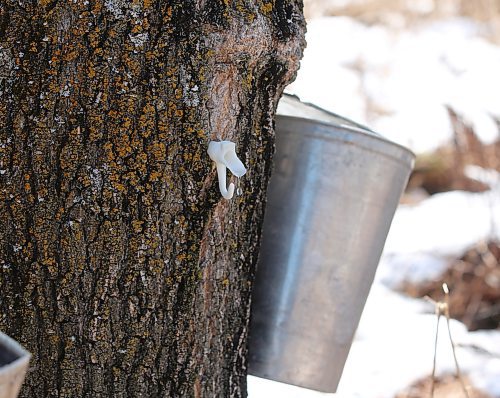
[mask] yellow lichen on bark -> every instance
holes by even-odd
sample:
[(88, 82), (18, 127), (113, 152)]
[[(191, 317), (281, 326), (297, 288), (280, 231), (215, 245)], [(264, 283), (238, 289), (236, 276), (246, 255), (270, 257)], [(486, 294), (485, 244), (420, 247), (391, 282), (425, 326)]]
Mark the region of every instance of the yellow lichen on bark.
[[(257, 256), (261, 218), (273, 144), (272, 113), (283, 86), (295, 72), (302, 43), (303, 26), (299, 20), (294, 35), (278, 34), (283, 27), (275, 19), (277, 4), (239, 0), (214, 2), (96, 0), (89, 2), (40, 2), (22, 7), (14, 2), (8, 11), (10, 23), (5, 26), (6, 45), (12, 53), (12, 74), (1, 89), (2, 103), (13, 105), (0, 108), (0, 163), (9, 165), (0, 177), (0, 285), (2, 292), (0, 311), (10, 315), (0, 319), (0, 327), (16, 337), (34, 353), (33, 374), (23, 389), (25, 396), (133, 397), (188, 396), (203, 396), (244, 396), (245, 343), (251, 278)], [(219, 197), (215, 170), (206, 152), (210, 139), (233, 139), (245, 163), (252, 168), (243, 180), (245, 195), (228, 202)], [(300, 16), (298, 1), (287, 4)]]

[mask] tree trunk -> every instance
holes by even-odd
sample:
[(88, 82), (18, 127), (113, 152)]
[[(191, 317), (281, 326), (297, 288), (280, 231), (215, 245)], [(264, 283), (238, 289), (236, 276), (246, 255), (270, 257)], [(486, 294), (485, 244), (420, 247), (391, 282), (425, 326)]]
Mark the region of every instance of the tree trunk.
[[(301, 0), (72, 0), (1, 0), (0, 13), (0, 329), (24, 344), (34, 355), (23, 391), (24, 397), (241, 397), (246, 395), (246, 343), (251, 289), (257, 257), (266, 191), (274, 144), (273, 115), (283, 88), (294, 77), (303, 48), (304, 23)], [(215, 169), (206, 152), (210, 139), (236, 141), (238, 154), (249, 170), (241, 181), (243, 194), (228, 201), (220, 197)]]

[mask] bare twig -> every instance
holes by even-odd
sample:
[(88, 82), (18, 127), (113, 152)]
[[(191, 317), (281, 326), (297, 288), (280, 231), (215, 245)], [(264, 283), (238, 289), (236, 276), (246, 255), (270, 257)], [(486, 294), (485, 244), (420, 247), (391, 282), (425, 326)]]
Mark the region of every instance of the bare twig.
[(438, 311), (437, 314), (436, 333), (435, 337), (434, 352), (433, 365), (431, 381), (431, 398), (435, 397), (434, 396), (435, 382), (435, 378), (436, 364), (437, 354), (438, 338), (439, 324), (441, 315)]
[(457, 376), (460, 382), (463, 391), (466, 398), (470, 398), (463, 378), (461, 372), (460, 368), (456, 354), (456, 346), (452, 337), (450, 325), (449, 304), (449, 290), (447, 284), (443, 282), (443, 290), (445, 294), (445, 317), (446, 315), (448, 333), (452, 348), (453, 355), (456, 369)]
[(465, 397), (470, 398), (462, 375), (456, 354), (456, 346), (452, 337), (450, 325), (449, 304), (449, 290), (447, 284), (443, 283), (442, 287), (445, 294), (445, 298), (444, 302), (437, 302), (433, 300), (428, 296), (424, 297), (427, 301), (433, 302), (437, 318), (434, 350), (433, 367), (431, 381), (431, 388), (430, 397), (434, 398), (435, 384), (436, 379), (435, 376), (436, 368), (437, 350), (438, 342), (439, 324), (442, 314), (446, 317), (448, 333), (452, 348), (457, 377), (459, 380)]

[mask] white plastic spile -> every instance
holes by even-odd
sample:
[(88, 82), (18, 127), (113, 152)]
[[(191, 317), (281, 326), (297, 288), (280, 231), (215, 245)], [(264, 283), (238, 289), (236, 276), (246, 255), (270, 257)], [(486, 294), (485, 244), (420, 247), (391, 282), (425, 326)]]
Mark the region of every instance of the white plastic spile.
[(244, 175), (247, 171), (241, 160), (236, 156), (235, 143), (230, 141), (210, 141), (208, 148), (208, 153), (210, 157), (216, 164), (218, 177), (219, 187), (222, 196), (226, 199), (231, 199), (233, 196), (235, 187), (233, 183), (230, 183), (226, 189), (226, 167), (238, 178)]

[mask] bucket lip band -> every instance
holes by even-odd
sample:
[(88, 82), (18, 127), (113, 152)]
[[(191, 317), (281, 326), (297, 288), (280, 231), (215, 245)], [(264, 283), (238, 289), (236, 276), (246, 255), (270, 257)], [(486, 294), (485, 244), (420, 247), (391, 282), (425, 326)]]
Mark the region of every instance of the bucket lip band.
[(385, 137), (381, 134), (362, 124), (311, 103), (302, 101), (299, 96), (289, 93), (284, 93), (278, 104), (276, 115), (277, 118), (287, 118), (300, 119), (310, 123), (326, 125), (331, 128), (344, 129), (352, 132), (356, 132), (379, 139), (387, 143), (398, 147), (407, 152), (415, 159), (415, 154), (408, 148), (403, 145), (392, 141)]
[[(284, 93), (277, 108), (277, 115), (295, 117), (321, 122), (333, 125), (333, 126), (357, 128), (362, 130), (367, 133), (379, 137), (384, 138), (381, 134), (362, 124), (354, 121), (351, 119), (328, 110), (309, 102), (302, 101), (298, 95), (288, 93)], [(286, 110), (286, 106), (295, 107), (298, 112), (305, 111), (311, 111), (315, 112), (316, 118), (312, 114), (311, 117), (292, 114), (290, 109)], [(324, 119), (325, 116), (332, 120)], [(304, 109), (296, 108), (300, 107)]]
[[(403, 157), (407, 158), (412, 166), (416, 156), (416, 155), (408, 148), (398, 143), (394, 142), (371, 130), (365, 130), (364, 128), (347, 125), (337, 125), (324, 121), (311, 119), (303, 117), (290, 116), (281, 114), (276, 114), (276, 120), (282, 120), (289, 123), (314, 125), (322, 127), (327, 130), (331, 130), (344, 131), (348, 133), (352, 133), (364, 139), (371, 140), (378, 142), (398, 150), (402, 155)], [(344, 140), (340, 137), (334, 136), (323, 130), (320, 134), (326, 138), (343, 141), (350, 142), (350, 140)], [(395, 156), (385, 152), (379, 151), (375, 151), (380, 153), (383, 155), (388, 156), (402, 160), (400, 156)], [(366, 149), (370, 149), (368, 146)]]
[(0, 333), (0, 347), (5, 348), (14, 354), (16, 357), (13, 361), (6, 364), (0, 367), (0, 378), (6, 374), (8, 374), (14, 370), (27, 364), (31, 358), (31, 354), (18, 343), (18, 342), (7, 335), (1, 332)]

